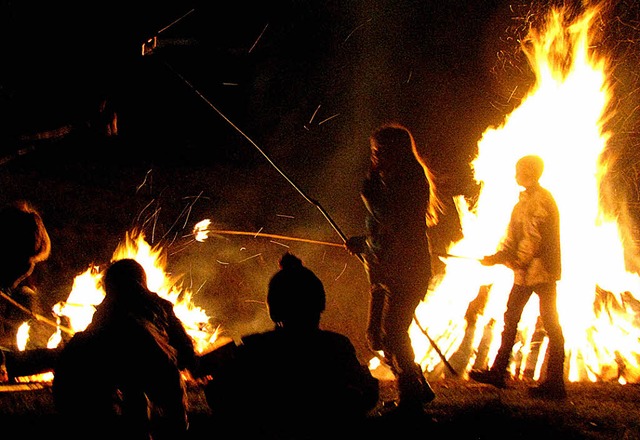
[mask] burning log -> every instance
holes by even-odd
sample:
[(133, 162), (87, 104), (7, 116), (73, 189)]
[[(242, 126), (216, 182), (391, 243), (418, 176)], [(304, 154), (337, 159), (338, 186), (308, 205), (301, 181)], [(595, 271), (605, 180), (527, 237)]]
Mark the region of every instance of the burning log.
[(492, 318), (485, 326), (483, 330), (483, 334), (477, 350), (475, 361), (473, 365), (473, 369), (483, 370), (488, 369), (489, 365), (489, 349), (496, 321)]
[[(516, 160), (526, 154), (540, 155), (546, 164), (544, 185), (554, 194), (560, 210), (562, 251), (562, 278), (558, 284), (557, 305), (565, 341), (565, 376), (569, 382), (592, 381), (616, 381), (620, 383), (637, 383), (640, 379), (640, 297), (638, 272), (629, 272), (630, 239), (635, 232), (633, 219), (625, 215), (624, 196), (618, 199), (619, 191), (613, 191), (613, 165), (624, 165), (614, 161), (611, 118), (625, 97), (615, 97), (616, 61), (604, 53), (601, 33), (611, 11), (605, 4), (576, 8), (552, 7), (546, 15), (531, 14), (537, 18), (521, 29), (529, 32), (519, 39), (535, 81), (503, 123), (486, 129), (478, 143), (478, 154), (470, 164), (480, 192), (473, 200), (461, 196), (456, 198), (463, 238), (447, 248), (444, 276), (430, 290), (421, 308), (419, 317), (444, 346), (451, 346), (463, 360), (472, 324), (461, 319), (480, 284), (493, 284), (483, 319), (476, 323), (476, 355), (466, 369), (484, 369), (491, 364), (514, 274), (506, 267), (487, 268), (464, 256), (491, 255), (504, 235), (511, 210), (520, 195), (511, 171)], [(537, 321), (535, 298), (525, 309), (520, 322), (521, 331), (509, 371), (523, 379), (535, 378), (545, 361), (545, 338)], [(413, 347), (426, 370), (440, 365), (440, 356), (423, 341), (417, 341)]]
[(61, 349), (59, 348), (51, 349), (43, 348), (20, 351), (4, 351), (7, 372), (10, 381), (15, 381), (15, 378), (29, 376), (39, 375), (53, 371)]
[(470, 302), (465, 315), (466, 327), (464, 336), (458, 348), (449, 359), (449, 362), (456, 371), (464, 371), (470, 360), (474, 352), (473, 347), (474, 337), (477, 326), (477, 317), (481, 315), (487, 303), (490, 285), (484, 285), (479, 288), (478, 294), (475, 299)]
[(541, 348), (543, 344), (546, 333), (542, 325), (542, 321), (540, 317), (538, 317), (533, 335), (532, 336), (530, 344), (530, 352), (526, 359), (525, 367), (522, 376), (526, 379), (534, 380), (535, 373)]

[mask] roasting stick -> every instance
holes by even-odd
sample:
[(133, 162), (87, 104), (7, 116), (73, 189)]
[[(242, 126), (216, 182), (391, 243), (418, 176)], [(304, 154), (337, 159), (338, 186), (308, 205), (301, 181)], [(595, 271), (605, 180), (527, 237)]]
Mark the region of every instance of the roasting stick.
[(344, 248), (343, 244), (331, 242), (321, 241), (296, 237), (286, 236), (281, 235), (258, 232), (241, 231), (227, 230), (208, 230), (208, 232), (212, 234), (229, 235), (239, 235), (252, 236), (255, 238), (262, 237), (276, 239), (295, 241), (336, 247)]
[[(346, 244), (347, 237), (328, 213), (320, 204), (317, 200), (311, 198), (286, 174), (281, 170), (275, 162), (262, 150), (258, 144), (245, 133), (236, 125), (221, 111), (184, 77), (165, 62), (165, 65), (176, 75), (198, 96), (213, 110), (232, 127), (252, 145), (267, 161), (305, 200), (316, 207), (333, 228), (343, 241)], [(360, 254), (356, 254), (357, 258), (364, 264), (364, 259)]]
[(450, 258), (463, 259), (476, 261), (480, 261), (482, 259), (480, 258), (460, 255), (445, 253), (447, 254), (442, 254), (438, 255), (438, 257), (443, 258)]
[(61, 325), (54, 321), (41, 315), (34, 312), (16, 301), (4, 292), (0, 291), (0, 296), (8, 302), (31, 316), (37, 320), (43, 322), (61, 330), (70, 335), (73, 335), (75, 332), (71, 329)]

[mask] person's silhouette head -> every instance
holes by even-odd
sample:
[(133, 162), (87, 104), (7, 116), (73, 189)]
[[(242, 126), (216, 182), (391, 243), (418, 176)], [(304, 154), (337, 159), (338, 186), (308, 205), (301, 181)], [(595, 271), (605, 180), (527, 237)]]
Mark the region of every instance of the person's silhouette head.
[(443, 211), (444, 207), (436, 189), (435, 177), (424, 159), (419, 152), (416, 142), (410, 130), (402, 124), (392, 122), (381, 125), (370, 137), (371, 163), (371, 172), (380, 176), (389, 188), (394, 187), (396, 194), (427, 186), (429, 191), (429, 200), (425, 214), (425, 219), (428, 226), (435, 226), (439, 220), (439, 213)]
[(51, 250), (51, 241), (40, 214), (27, 201), (19, 201), (0, 208), (0, 288), (14, 288), (32, 273), (36, 264), (45, 260), (49, 257)]
[(114, 302), (126, 301), (132, 295), (136, 292), (147, 290), (147, 278), (146, 273), (142, 265), (135, 260), (130, 258), (125, 258), (111, 263), (105, 272), (102, 281), (106, 295), (104, 299)]
[(519, 159), (516, 164), (516, 180), (519, 185), (528, 188), (537, 184), (544, 171), (544, 162), (538, 155), (527, 155)]
[(303, 266), (302, 261), (291, 253), (285, 253), (280, 261), (280, 269), (271, 279), (268, 286), (267, 305), (271, 319), (278, 327), (310, 327), (319, 325), (320, 317), (325, 308), (326, 298), (323, 283), (311, 270)]
[(378, 129), (370, 138), (371, 153), (371, 157), (373, 168), (378, 170), (383, 173), (400, 173), (407, 172), (406, 168), (412, 163), (419, 159), (414, 138), (408, 129), (398, 124), (387, 124)]

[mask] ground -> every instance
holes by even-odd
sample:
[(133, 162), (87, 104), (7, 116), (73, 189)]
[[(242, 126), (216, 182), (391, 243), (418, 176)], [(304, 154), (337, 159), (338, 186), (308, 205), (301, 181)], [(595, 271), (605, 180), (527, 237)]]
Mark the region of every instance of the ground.
[[(438, 397), (425, 408), (424, 417), (413, 419), (394, 418), (372, 414), (363, 427), (362, 438), (414, 438), (423, 434), (431, 438), (482, 439), (542, 439), (633, 440), (640, 439), (640, 386), (636, 384), (621, 385), (616, 383), (571, 383), (567, 384), (568, 400), (560, 402), (530, 399), (525, 392), (529, 384), (522, 382), (511, 382), (508, 389), (502, 390), (465, 380), (447, 380), (431, 383)], [(18, 432), (23, 439), (65, 431), (58, 422), (52, 406), (50, 388), (46, 386), (41, 388), (0, 392), (0, 420), (4, 432)], [(189, 392), (191, 411), (191, 439), (214, 438), (216, 429), (200, 388), (194, 385)], [(395, 382), (386, 380), (381, 383), (381, 398), (378, 409), (387, 401), (396, 397)]]

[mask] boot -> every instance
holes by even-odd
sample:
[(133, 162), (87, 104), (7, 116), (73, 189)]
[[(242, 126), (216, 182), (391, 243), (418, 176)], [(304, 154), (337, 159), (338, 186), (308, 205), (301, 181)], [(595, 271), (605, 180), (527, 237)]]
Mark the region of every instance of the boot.
[(433, 390), (424, 375), (420, 366), (416, 364), (417, 369), (418, 373), (418, 378), (420, 390), (419, 396), (422, 404), (427, 404), (434, 400), (436, 396), (435, 392)]
[(545, 378), (539, 385), (529, 389), (529, 395), (532, 397), (553, 400), (564, 400), (567, 396), (564, 380), (563, 370), (564, 366), (564, 351), (563, 344), (556, 344), (554, 349), (549, 346), (548, 353), (548, 361)]
[(416, 364), (412, 371), (401, 374), (398, 379), (399, 401), (398, 407), (412, 411), (422, 412), (424, 405), (434, 400), (436, 396), (435, 393), (425, 378), (420, 366)]

